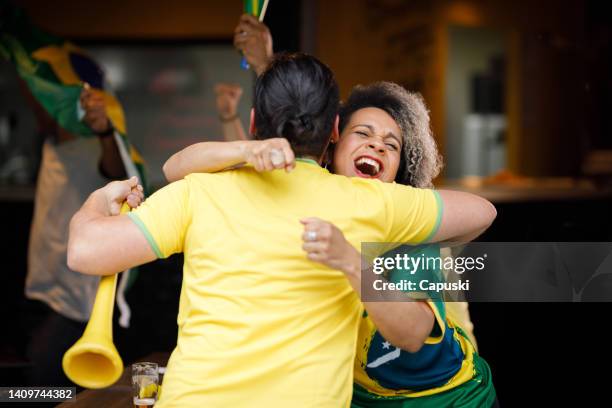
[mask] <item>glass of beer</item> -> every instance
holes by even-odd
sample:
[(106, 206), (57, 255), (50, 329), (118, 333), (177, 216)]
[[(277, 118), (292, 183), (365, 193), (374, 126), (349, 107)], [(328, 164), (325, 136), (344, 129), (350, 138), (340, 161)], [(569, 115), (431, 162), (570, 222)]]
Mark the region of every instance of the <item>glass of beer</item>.
[(132, 363), (132, 373), (133, 403), (137, 408), (146, 407), (150, 407), (154, 405), (157, 399), (159, 385), (159, 376), (157, 363), (148, 362)]

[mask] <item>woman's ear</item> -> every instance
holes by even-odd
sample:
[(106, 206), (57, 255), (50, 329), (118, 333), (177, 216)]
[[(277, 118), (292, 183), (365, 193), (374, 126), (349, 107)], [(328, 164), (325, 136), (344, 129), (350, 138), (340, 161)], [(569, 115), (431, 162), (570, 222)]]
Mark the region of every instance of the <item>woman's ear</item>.
[(339, 140), (339, 115), (336, 115), (334, 122), (334, 125), (332, 131), (331, 139), (331, 143), (337, 143)]
[(256, 132), (255, 121), (255, 112), (253, 107), (250, 112), (250, 116), (249, 133), (253, 138)]

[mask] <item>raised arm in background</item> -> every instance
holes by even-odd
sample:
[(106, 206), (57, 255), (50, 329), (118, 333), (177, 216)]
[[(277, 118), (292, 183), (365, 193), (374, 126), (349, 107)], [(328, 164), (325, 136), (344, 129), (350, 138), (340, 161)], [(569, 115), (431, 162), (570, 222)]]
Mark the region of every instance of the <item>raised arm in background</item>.
[(242, 123), (238, 114), (237, 107), (243, 92), (242, 88), (238, 84), (222, 83), (217, 83), (214, 89), (216, 97), (216, 105), (222, 127), (223, 136), (226, 141), (245, 140), (249, 139), (245, 131)]
[(102, 151), (99, 166), (101, 174), (107, 178), (112, 179), (118, 179), (126, 176), (126, 171), (115, 140), (113, 127), (106, 113), (106, 108), (104, 98), (102, 94), (86, 85), (81, 93), (80, 100), (81, 105), (85, 112), (83, 120), (93, 131), (97, 136), (101, 146)]

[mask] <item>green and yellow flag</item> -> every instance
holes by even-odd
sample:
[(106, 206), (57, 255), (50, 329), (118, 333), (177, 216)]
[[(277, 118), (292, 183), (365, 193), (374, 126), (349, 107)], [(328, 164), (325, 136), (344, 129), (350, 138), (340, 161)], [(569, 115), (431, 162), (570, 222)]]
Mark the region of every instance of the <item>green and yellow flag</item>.
[(85, 82), (101, 92), (105, 98), (107, 114), (116, 131), (115, 137), (128, 177), (136, 175), (146, 190), (147, 186), (143, 159), (128, 140), (124, 113), (121, 105), (113, 93), (101, 68), (85, 51), (65, 39), (49, 34), (32, 25), (21, 9), (13, 6), (5, 0), (0, 0), (0, 55), (14, 64), (20, 78), (24, 80), (33, 96), (55, 121), (63, 128), (73, 135), (84, 137), (91, 137), (95, 134), (81, 119), (79, 98)]
[[(254, 16), (259, 18), (263, 12), (264, 16), (266, 11), (267, 5), (269, 0), (243, 0), (244, 10), (245, 13), (250, 14)], [(245, 57), (242, 57), (241, 62), (241, 68), (246, 70), (249, 69), (249, 65), (247, 62)], [(260, 19), (260, 22), (263, 18), (263, 15)]]
[[(113, 93), (106, 79), (103, 71), (95, 61), (88, 56), (86, 52), (67, 40), (50, 34), (32, 25), (21, 9), (13, 6), (6, 0), (0, 0), (0, 56), (12, 62), (19, 76), (27, 85), (31, 94), (55, 121), (63, 128), (73, 135), (83, 137), (94, 137), (93, 131), (80, 120), (84, 113), (80, 106), (80, 95), (85, 83), (102, 93), (105, 100), (107, 115), (115, 129), (114, 137), (128, 177), (137, 176), (146, 191), (148, 191), (143, 159), (128, 140), (124, 113), (121, 105)], [(121, 313), (119, 323), (124, 327), (129, 327), (130, 311), (124, 297), (124, 293), (137, 276), (134, 269), (122, 275), (117, 291), (117, 304)]]
[(250, 14), (256, 17), (259, 17), (262, 11), (263, 5), (264, 7), (265, 0), (245, 0), (243, 1), (244, 5), (244, 11), (245, 13)]

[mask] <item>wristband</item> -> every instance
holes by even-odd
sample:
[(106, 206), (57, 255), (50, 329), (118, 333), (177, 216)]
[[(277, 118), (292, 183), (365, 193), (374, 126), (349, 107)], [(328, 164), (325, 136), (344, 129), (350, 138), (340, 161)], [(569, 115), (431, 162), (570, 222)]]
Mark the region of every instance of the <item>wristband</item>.
[(239, 118), (239, 116), (237, 113), (228, 117), (219, 116), (219, 118), (222, 123), (226, 123), (231, 122)]
[(95, 132), (95, 135), (100, 138), (106, 138), (110, 137), (114, 135), (115, 129), (111, 122), (110, 121), (108, 122), (109, 128), (108, 126), (107, 130), (100, 132)]

